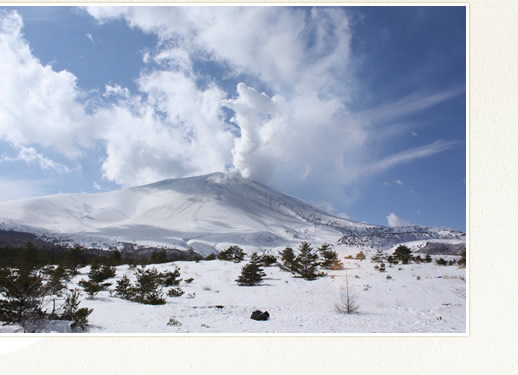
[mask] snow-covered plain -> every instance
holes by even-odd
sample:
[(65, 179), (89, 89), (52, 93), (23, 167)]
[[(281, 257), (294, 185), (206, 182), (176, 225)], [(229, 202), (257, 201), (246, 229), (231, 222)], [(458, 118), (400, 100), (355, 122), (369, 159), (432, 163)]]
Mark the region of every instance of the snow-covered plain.
[[(439, 266), (433, 263), (389, 266), (384, 273), (374, 270), (374, 264), (367, 259), (363, 261), (343, 259), (345, 270), (328, 271), (328, 275), (313, 281), (297, 278), (275, 266), (265, 268), (266, 277), (262, 285), (249, 287), (239, 286), (235, 282), (244, 264), (224, 261), (179, 262), (151, 265), (161, 271), (171, 270), (178, 265), (183, 280), (194, 278), (190, 285), (182, 281), (180, 286), (186, 293), (179, 297), (168, 297), (165, 305), (152, 306), (124, 300), (110, 295), (108, 291), (101, 292), (93, 299), (88, 299), (83, 291), (81, 307), (93, 308), (87, 332), (92, 334), (107, 333), (196, 333), (200, 334), (209, 333), (447, 333), (460, 334), (466, 332), (466, 270), (455, 266)], [(339, 301), (340, 290), (344, 287), (347, 274), (351, 291), (358, 297), (359, 311), (353, 314), (338, 313), (334, 305)], [(73, 333), (68, 322), (50, 322), (43, 332)], [(133, 280), (134, 271), (125, 266), (118, 266), (116, 278), (106, 281), (114, 283), (125, 274)], [(67, 288), (74, 288), (81, 279), (86, 279), (90, 267), (80, 268), (80, 274), (70, 281)], [(255, 309), (269, 312), (270, 318), (266, 321), (256, 321), (249, 318)], [(19, 332), (19, 326), (1, 327), (0, 332)], [(182, 324), (178, 326), (167, 326), (168, 320), (173, 317)]]

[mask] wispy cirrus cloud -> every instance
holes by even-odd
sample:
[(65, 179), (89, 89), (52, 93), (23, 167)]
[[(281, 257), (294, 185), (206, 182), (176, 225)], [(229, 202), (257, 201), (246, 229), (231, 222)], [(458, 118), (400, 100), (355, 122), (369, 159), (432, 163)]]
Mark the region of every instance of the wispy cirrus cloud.
[(2, 155), (0, 158), (0, 161), (23, 161), (30, 165), (33, 164), (37, 164), (41, 169), (46, 170), (50, 170), (54, 171), (58, 173), (69, 173), (73, 169), (71, 169), (65, 165), (50, 159), (38, 152), (35, 148), (31, 147), (19, 146), (11, 145), (13, 148), (18, 149), (18, 153), (15, 157)]
[(430, 156), (450, 149), (459, 143), (456, 141), (449, 141), (439, 140), (432, 143), (425, 145), (413, 148), (392, 154), (370, 164), (366, 170), (366, 174), (375, 174), (396, 166), (396, 165), (409, 162), (418, 159)]

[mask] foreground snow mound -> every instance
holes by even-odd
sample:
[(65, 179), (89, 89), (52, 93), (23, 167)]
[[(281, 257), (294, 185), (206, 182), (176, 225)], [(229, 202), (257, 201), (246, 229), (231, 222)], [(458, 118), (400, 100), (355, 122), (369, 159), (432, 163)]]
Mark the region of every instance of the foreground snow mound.
[(213, 173), (208, 175), (179, 179), (170, 179), (143, 186), (96, 194), (63, 194), (24, 200), (0, 203), (0, 228), (36, 233), (44, 237), (57, 239), (61, 242), (70, 242), (104, 248), (123, 243), (132, 243), (145, 246), (160, 246), (185, 249), (191, 246), (200, 253), (205, 255), (230, 244), (235, 244), (253, 249), (280, 247), (306, 241), (318, 243), (327, 242), (336, 243), (340, 238), (342, 243), (354, 246), (366, 245), (377, 246), (376, 236), (414, 240), (440, 238), (462, 238), (463, 234), (449, 231), (422, 230), (411, 236), (394, 236), (394, 229), (360, 223), (334, 216), (294, 198), (234, 174)]

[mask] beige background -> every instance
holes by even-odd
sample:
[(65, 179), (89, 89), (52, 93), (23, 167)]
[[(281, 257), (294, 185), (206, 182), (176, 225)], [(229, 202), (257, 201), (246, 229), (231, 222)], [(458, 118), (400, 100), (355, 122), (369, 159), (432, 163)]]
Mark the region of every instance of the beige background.
[[(390, 374), (518, 374), (517, 338), (518, 314), (517, 303), (518, 265), (513, 255), (517, 248), (511, 241), (517, 233), (517, 165), (518, 147), (515, 143), (518, 130), (516, 118), (518, 75), (518, 2), (514, 0), (471, 0), (470, 5), (470, 127), (469, 131), (470, 151), (469, 239), (470, 273), (470, 337), (464, 337), (160, 337), (50, 337), (0, 356), (0, 374), (81, 374), (85, 373), (130, 374), (138, 373), (145, 374), (171, 373), (178, 374), (345, 374), (349, 373)], [(7, 340), (14, 348), (18, 338), (0, 338), (2, 344)]]

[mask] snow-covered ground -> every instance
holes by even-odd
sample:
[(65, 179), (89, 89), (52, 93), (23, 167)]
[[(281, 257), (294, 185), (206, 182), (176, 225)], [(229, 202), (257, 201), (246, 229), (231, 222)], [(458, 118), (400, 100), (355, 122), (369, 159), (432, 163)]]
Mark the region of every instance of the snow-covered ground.
[[(168, 297), (165, 305), (145, 305), (110, 296), (108, 291), (99, 293), (94, 299), (87, 299), (84, 291), (81, 306), (95, 309), (89, 319), (89, 333), (256, 333), (466, 333), (466, 270), (453, 266), (439, 266), (435, 264), (413, 264), (390, 267), (383, 273), (376, 270), (368, 259), (363, 261), (343, 260), (346, 270), (329, 271), (327, 276), (311, 281), (296, 278), (275, 266), (264, 268), (267, 276), (262, 285), (250, 287), (238, 286), (235, 281), (245, 263), (235, 263), (223, 261), (178, 262), (147, 266), (163, 271), (179, 266), (182, 280), (195, 278), (189, 285), (182, 281), (180, 286), (186, 293), (179, 297)], [(346, 274), (351, 288), (358, 298), (359, 312), (350, 315), (337, 312), (335, 306), (339, 299), (340, 290), (345, 284)], [(47, 325), (46, 332), (71, 332), (67, 322), (57, 322)], [(125, 274), (132, 279), (134, 271), (125, 266), (118, 266), (116, 278), (107, 281), (113, 283)], [(256, 321), (249, 318), (255, 309), (269, 312), (270, 318), (266, 321)], [(86, 267), (68, 284), (68, 288), (74, 288), (81, 279), (86, 279), (90, 267)], [(173, 317), (182, 324), (178, 326), (167, 326), (168, 320)], [(0, 332), (15, 332), (17, 327), (0, 327)]]

